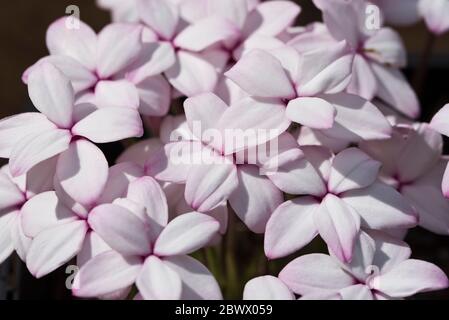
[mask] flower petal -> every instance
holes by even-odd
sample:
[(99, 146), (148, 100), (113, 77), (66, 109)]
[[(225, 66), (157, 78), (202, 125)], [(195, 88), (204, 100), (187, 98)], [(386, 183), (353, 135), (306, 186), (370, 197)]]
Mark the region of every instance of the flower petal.
[(262, 276), (253, 279), (246, 283), (243, 294), (243, 300), (293, 300), (295, 299), (294, 295), (286, 285), (282, 281), (275, 277), (271, 276)]
[(138, 0), (137, 2), (138, 10), (140, 15), (140, 19), (160, 36), (167, 40), (171, 40), (175, 33), (179, 18), (178, 13), (176, 6), (169, 1), (161, 0)]
[(328, 129), (333, 127), (336, 114), (336, 110), (334, 106), (321, 98), (305, 97), (303, 98), (298, 98), (290, 101), (287, 106), (286, 115), (290, 120), (308, 127), (316, 129)]
[(185, 254), (189, 254), (201, 248), (209, 243), (219, 230), (220, 225), (217, 220), (207, 215), (195, 212), (184, 214), (172, 220), (162, 232), (154, 245), (154, 253), (159, 256), (172, 256)]
[(275, 259), (284, 257), (302, 248), (313, 240), (318, 233), (314, 221), (313, 217), (320, 204), (313, 197), (300, 197), (282, 204), (274, 211), (266, 226), (264, 246), (265, 254), (269, 259)]

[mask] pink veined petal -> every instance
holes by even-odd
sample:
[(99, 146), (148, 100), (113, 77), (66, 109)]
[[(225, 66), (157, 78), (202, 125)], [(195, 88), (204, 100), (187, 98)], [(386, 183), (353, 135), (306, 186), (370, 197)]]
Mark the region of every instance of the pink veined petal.
[(47, 47), (52, 55), (63, 55), (68, 56), (78, 61), (88, 69), (92, 71), (95, 70), (96, 65), (97, 41), (97, 37), (94, 31), (89, 26), (73, 17), (65, 17), (57, 20), (48, 28), (46, 38)]
[(341, 295), (343, 300), (374, 300), (374, 296), (369, 287), (363, 284), (357, 284), (359, 285), (355, 285), (339, 290), (339, 294)]
[(365, 43), (365, 55), (379, 63), (401, 68), (405, 67), (407, 63), (406, 50), (403, 42), (400, 36), (397, 32), (390, 28), (381, 28), (376, 34), (368, 39)]
[(191, 169), (188, 175), (186, 183), (185, 198), (188, 204), (196, 211), (203, 212), (207, 212), (214, 209), (224, 201), (226, 201), (237, 188), (238, 186), (238, 182), (237, 167), (226, 158), (222, 157), (222, 159), (214, 155), (212, 161), (217, 163), (205, 164), (198, 164)]
[(22, 76), (22, 81), (26, 84), (28, 84), (30, 74), (39, 66), (46, 63), (49, 63), (53, 65), (69, 78), (72, 84), (75, 93), (83, 92), (82, 91), (93, 87), (97, 81), (97, 78), (93, 72), (87, 68), (79, 61), (69, 56), (63, 55), (51, 55), (41, 59), (36, 63), (27, 69)]
[(43, 192), (49, 191), (54, 189), (54, 182), (53, 180), (55, 175), (58, 156), (54, 157), (46, 160), (38, 164), (28, 171), (26, 177), (26, 194), (28, 199), (34, 196)]
[(340, 199), (332, 194), (328, 194), (321, 203), (320, 207), (314, 215), (314, 220), (319, 233), (328, 246), (330, 251), (342, 262), (349, 262), (352, 260), (354, 247), (357, 236), (360, 230), (360, 217), (351, 207), (347, 205)]
[(141, 39), (142, 33), (142, 25), (115, 23), (107, 26), (99, 33), (98, 38), (97, 65), (96, 71), (101, 79), (106, 79), (121, 71), (125, 68), (133, 63), (138, 57), (142, 49), (142, 43)]
[(40, 278), (50, 273), (58, 268), (75, 256), (81, 250), (88, 227), (86, 221), (73, 221), (49, 228), (40, 233), (33, 240), (27, 256), (27, 266), (29, 270), (36, 278)]
[(102, 193), (98, 203), (112, 203), (115, 199), (125, 197), (130, 183), (145, 175), (144, 174), (144, 170), (140, 165), (130, 162), (123, 162), (125, 163), (120, 163), (109, 168), (108, 179)]
[(300, 197), (282, 204), (274, 211), (267, 224), (265, 233), (264, 246), (265, 255), (270, 259), (277, 259), (288, 255), (302, 248), (313, 240), (318, 233), (315, 225), (313, 217), (320, 204), (314, 198), (310, 197)]
[(371, 66), (374, 73), (377, 79), (378, 87), (377, 96), (397, 110), (406, 115), (414, 119), (419, 117), (420, 111), (420, 107), (418, 99), (415, 93), (402, 73), (397, 69), (381, 65), (376, 63), (372, 63)]
[(378, 88), (377, 80), (370, 65), (365, 58), (358, 54), (356, 54), (354, 59), (351, 82), (347, 89), (348, 93), (360, 96), (368, 100), (372, 100), (376, 96)]
[(449, 23), (447, 20), (447, 15), (449, 12), (449, 4), (444, 0), (437, 0), (433, 1), (425, 0), (420, 0), (418, 3), (418, 10), (420, 14), (424, 19), (429, 29), (435, 34), (440, 35), (444, 33), (449, 30)]
[(155, 256), (149, 256), (146, 260), (137, 278), (136, 284), (142, 297), (147, 300), (177, 300), (181, 298), (182, 292), (182, 281), (178, 273), (162, 260)]
[(159, 236), (154, 246), (154, 254), (161, 256), (172, 256), (185, 254), (189, 254), (201, 248), (209, 243), (219, 230), (220, 225), (217, 220), (207, 215), (195, 212), (191, 212), (177, 217), (169, 223)]
[[(184, 104), (184, 108), (189, 129), (193, 132), (194, 135), (198, 133), (202, 135), (195, 137), (201, 140), (205, 130), (217, 128), (219, 122), (228, 107), (219, 97), (212, 93), (204, 93), (187, 99)], [(197, 132), (196, 128), (200, 126), (202, 132)], [(202, 142), (208, 143), (208, 141), (204, 141)]]
[(410, 228), (416, 226), (418, 222), (417, 212), (410, 205), (406, 199), (393, 188), (381, 182), (376, 182), (372, 185), (363, 189), (347, 191), (340, 196), (345, 203), (355, 209), (362, 219), (363, 226), (372, 229)]
[(155, 75), (157, 76), (150, 77), (136, 84), (137, 89), (140, 100), (139, 112), (143, 115), (156, 117), (165, 116), (168, 112), (170, 107), (172, 90), (169, 83), (164, 77), (160, 75)]
[(307, 97), (291, 100), (288, 104), (286, 111), (286, 116), (292, 121), (314, 129), (329, 129), (333, 127), (336, 114), (336, 110), (334, 106), (328, 102), (320, 98)]
[(260, 168), (254, 165), (240, 165), (238, 168), (238, 186), (231, 195), (229, 199), (230, 204), (238, 216), (252, 232), (263, 234), (267, 223), (274, 211), (283, 201), (283, 194), (267, 177), (261, 174)]
[(270, 99), (264, 99), (247, 97), (243, 99), (227, 109), (223, 114), (217, 126), (220, 131), (224, 134), (224, 154), (229, 155), (239, 151), (242, 151), (248, 148), (255, 147), (277, 138), (288, 129), (290, 122), (285, 114), (285, 106), (278, 101)]
[(298, 94), (302, 96), (313, 96), (320, 93), (334, 94), (343, 91), (349, 84), (351, 79), (354, 56), (349, 52), (346, 41), (342, 41), (334, 45), (329, 49), (320, 49), (307, 53), (302, 56), (301, 65), (299, 69), (299, 73), (296, 77), (296, 82)]
[(147, 215), (151, 224), (157, 224), (161, 227), (167, 226), (168, 220), (168, 212), (167, 199), (164, 192), (157, 181), (150, 177), (143, 177), (131, 183), (130, 184), (128, 189), (127, 198), (139, 204), (143, 205), (146, 209)]
[(15, 178), (27, 172), (36, 165), (61, 153), (68, 149), (72, 136), (69, 131), (60, 129), (52, 129), (35, 135), (30, 135), (19, 141), (12, 150), (9, 164), (11, 173)]
[(355, 148), (349, 148), (339, 153), (333, 160), (332, 167), (328, 182), (328, 187), (329, 191), (338, 194), (350, 190), (364, 188), (374, 183), (377, 179), (378, 174), (382, 164), (379, 162), (372, 159), (365, 153), (359, 149)]
[(11, 235), (11, 230), (15, 221), (15, 216), (18, 212), (13, 211), (9, 213), (4, 213), (0, 214), (0, 263), (2, 263), (13, 253), (14, 249), (14, 244)]
[(112, 250), (108, 244), (95, 232), (93, 230), (89, 230), (86, 235), (82, 248), (78, 254), (76, 258), (76, 263), (80, 268), (84, 266), (90, 260), (98, 255), (108, 251)]
[(10, 232), (13, 245), (16, 252), (19, 257), (22, 261), (26, 261), (27, 254), (32, 242), (32, 239), (26, 236), (23, 231), (22, 227), (21, 218), (21, 214), (15, 214), (15, 220), (11, 226)]
[(101, 81), (96, 85), (95, 90), (95, 105), (100, 108), (113, 107), (118, 107), (136, 109), (139, 107), (139, 93), (136, 87), (130, 82), (126, 80), (121, 80), (117, 81)]
[(169, 1), (161, 0), (137, 0), (138, 11), (140, 15), (140, 19), (160, 36), (166, 40), (171, 40), (175, 34), (179, 19), (178, 10), (176, 6)]
[(169, 267), (177, 273), (181, 279), (182, 283), (182, 290), (181, 299), (186, 300), (222, 300), (223, 298), (220, 288), (215, 278), (205, 266), (195, 259), (189, 256), (184, 255), (180, 256), (176, 256), (164, 258), (164, 264)]
[(59, 200), (55, 192), (53, 191), (48, 191), (35, 196), (26, 202), (21, 209), (21, 221), (24, 232), (27, 236), (33, 238), (43, 231), (57, 225), (77, 220), (77, 216)]
[(123, 163), (130, 162), (143, 167), (150, 156), (155, 153), (160, 151), (164, 145), (161, 140), (157, 138), (145, 139), (147, 140), (140, 141), (134, 144), (129, 147), (121, 154), (116, 162), (119, 163)]
[(434, 116), (430, 124), (431, 128), (446, 136), (449, 136), (449, 104), (447, 104), (439, 110)]
[(225, 76), (230, 79), (252, 96), (271, 98), (288, 98), (295, 97), (296, 93), (288, 76), (284, 70), (279, 60), (270, 54), (262, 50), (256, 49), (243, 56), (230, 70), (225, 73)]
[(180, 50), (177, 54), (177, 59), (175, 64), (169, 69), (165, 73), (170, 83), (179, 91), (187, 97), (191, 97), (202, 93), (213, 92), (218, 80), (218, 76), (214, 66), (205, 59), (199, 54)]
[(144, 222), (129, 210), (117, 205), (111, 204), (104, 204), (95, 208), (89, 213), (88, 222), (92, 229), (99, 234), (102, 239), (113, 249), (125, 256), (146, 256), (151, 253), (151, 243), (148, 229)]
[(428, 262), (413, 259), (409, 259), (402, 262), (388, 272), (372, 279), (372, 284), (373, 288), (389, 296), (400, 298), (410, 296), (420, 292), (425, 292), (446, 289), (449, 285), (449, 280), (443, 271), (435, 265)]
[(253, 279), (247, 282), (244, 288), (243, 295), (243, 300), (295, 300), (294, 294), (290, 290), (282, 281), (275, 277), (271, 276), (262, 276)]
[(83, 140), (77, 140), (71, 144), (69, 149), (60, 155), (57, 166), (56, 176), (65, 192), (73, 199), (84, 206), (88, 207), (96, 203), (103, 191), (108, 178), (108, 163), (104, 155), (100, 149), (89, 141)]
[(28, 90), (30, 98), (36, 108), (41, 112), (46, 115), (49, 120), (55, 123), (58, 127), (63, 129), (72, 127), (72, 117), (74, 102), (74, 90), (70, 81), (63, 73), (50, 63), (43, 63), (35, 68), (28, 78)]
[(26, 199), (24, 194), (8, 175), (4, 172), (0, 172), (0, 211), (19, 205), (23, 204)]
[(174, 45), (180, 48), (191, 51), (198, 52), (203, 50), (217, 43), (233, 38), (238, 35), (239, 31), (232, 23), (225, 19), (215, 16), (211, 16), (190, 25), (181, 32), (177, 36), (174, 40)]
[(73, 134), (88, 138), (90, 140), (96, 143), (108, 143), (134, 137), (141, 137), (143, 134), (143, 125), (138, 111), (131, 108), (113, 107), (99, 109), (78, 122), (72, 129)]
[[(377, 265), (373, 262), (376, 252), (376, 243), (374, 239), (367, 233), (361, 230), (354, 245), (353, 258), (350, 263), (340, 263), (341, 267), (345, 270), (355, 278), (361, 283), (365, 283), (370, 276), (372, 276), (372, 272), (378, 272)], [(331, 257), (333, 254), (331, 251)]]
[(279, 275), (279, 277), (291, 290), (297, 294), (303, 295), (321, 293), (334, 293), (338, 290), (356, 284), (356, 280), (341, 269), (336, 261), (330, 256), (322, 254), (308, 254), (300, 257), (292, 261), (283, 269)]
[(331, 129), (323, 130), (324, 134), (330, 137), (344, 140), (357, 142), (363, 140), (371, 140), (386, 139), (390, 138), (392, 129), (390, 123), (374, 104), (358, 96), (345, 93), (338, 93), (340, 94), (322, 96), (322, 98), (329, 102), (336, 108), (337, 112), (334, 121), (334, 125)]
[[(319, 146), (306, 146), (308, 147), (303, 146), (302, 149), (304, 153), (306, 158), (313, 166), (319, 174), (323, 181), (328, 181), (330, 174), (332, 166), (332, 161), (334, 154), (327, 148)], [(325, 195), (326, 192), (321, 195)]]
[(84, 265), (77, 274), (74, 281), (72, 292), (74, 296), (88, 298), (98, 297), (124, 288), (133, 284), (142, 268), (142, 263), (140, 257), (125, 257), (114, 251), (107, 251), (95, 257)]
[(57, 127), (42, 114), (33, 112), (34, 113), (23, 113), (5, 118), (0, 121), (0, 157), (5, 158), (10, 158), (12, 149), (17, 145), (17, 143), (28, 136), (35, 136), (40, 133), (53, 129)]
[(243, 30), (244, 35), (247, 37), (252, 34), (256, 34), (272, 36), (277, 36), (293, 24), (296, 18), (301, 13), (301, 8), (296, 4), (289, 1), (272, 1), (274, 2), (261, 3), (250, 13), (246, 20)]

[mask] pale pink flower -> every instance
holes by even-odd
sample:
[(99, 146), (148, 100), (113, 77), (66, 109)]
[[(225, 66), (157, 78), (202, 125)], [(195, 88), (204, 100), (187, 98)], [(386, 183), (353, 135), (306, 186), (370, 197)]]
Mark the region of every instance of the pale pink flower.
[(362, 232), (355, 248), (356, 253), (352, 262), (344, 264), (334, 257), (322, 254), (311, 254), (300, 257), (289, 263), (278, 276), (292, 291), (306, 299), (309, 297), (324, 296), (334, 297), (339, 295), (343, 300), (374, 300), (397, 299), (408, 297), (420, 292), (425, 292), (446, 289), (449, 285), (448, 278), (441, 269), (430, 263), (420, 260), (410, 259), (411, 251), (406, 243), (378, 232), (371, 231), (367, 233)]
[(57, 158), (51, 158), (43, 162), (36, 166), (25, 175), (19, 177), (13, 178), (7, 165), (0, 169), (0, 264), (15, 250), (21, 260), (25, 261), (28, 250), (32, 240), (24, 234), (22, 227), (22, 209), (28, 201), (38, 194), (51, 190), (53, 186), (52, 178), (55, 172)]
[(449, 13), (449, 0), (419, 0), (418, 5), (419, 13), (423, 18), (429, 30), (437, 35), (441, 35), (445, 33), (449, 30), (449, 21), (448, 17)]
[[(28, 77), (33, 70), (42, 63), (49, 62), (59, 68), (72, 82), (77, 97), (83, 101), (91, 102), (100, 107), (118, 106), (135, 108), (139, 107), (139, 96), (134, 83), (129, 80), (125, 79), (126, 72), (132, 71), (131, 66), (142, 54), (143, 45), (142, 40), (142, 26), (135, 24), (116, 23), (106, 26), (98, 35), (86, 24), (80, 20), (71, 21), (72, 17), (63, 17), (51, 24), (47, 31), (46, 42), (50, 55), (43, 58), (24, 72), (23, 81), (28, 84)], [(77, 26), (73, 25), (76, 21)]]
[(247, 282), (244, 288), (243, 297), (244, 300), (294, 300), (295, 296), (293, 292), (278, 278), (273, 276), (262, 276), (253, 279)]
[(286, 256), (300, 249), (306, 245), (319, 234), (327, 244), (330, 251), (341, 261), (350, 262), (355, 256), (353, 249), (361, 227), (375, 229), (407, 228), (414, 227), (417, 223), (417, 217), (415, 211), (401, 195), (392, 187), (377, 180), (378, 172), (381, 166), (380, 162), (373, 160), (360, 150), (355, 148), (347, 149), (334, 156), (326, 149), (318, 147), (306, 147), (302, 149), (314, 168), (308, 168), (304, 160), (291, 164), (271, 179), (278, 180), (277, 185), (291, 194), (308, 194), (284, 203), (276, 209), (267, 224), (265, 236), (265, 255), (271, 259)]
[[(259, 108), (248, 106), (245, 100), (239, 105), (229, 107), (214, 94), (205, 94), (186, 100), (185, 105), (188, 126), (194, 136), (187, 140), (169, 143), (164, 148), (162, 153), (151, 158), (146, 167), (147, 174), (159, 180), (180, 184), (185, 184), (185, 199), (188, 205), (196, 211), (207, 212), (214, 210), (228, 200), (237, 214), (253, 232), (263, 233), (266, 222), (273, 211), (283, 200), (282, 192), (265, 176), (260, 175), (258, 165), (250, 163), (237, 164), (235, 160), (235, 153), (241, 152), (250, 147), (254, 147), (275, 138), (288, 127), (288, 123), (283, 122), (278, 128), (278, 118), (273, 119), (269, 108), (263, 112), (263, 106)], [(270, 132), (266, 135), (250, 137), (249, 141), (241, 140), (225, 139), (224, 129), (234, 129), (249, 130), (257, 133), (259, 129)], [(212, 141), (203, 133), (212, 128), (224, 138)], [(195, 132), (195, 127), (198, 123), (202, 124), (201, 132)], [(257, 193), (251, 192), (258, 189)]]
[(383, 139), (389, 137), (391, 128), (383, 116), (375, 106), (364, 99), (357, 96), (340, 92), (345, 89), (351, 80), (352, 64), (353, 58), (347, 51), (346, 42), (342, 41), (322, 49), (301, 55), (290, 47), (267, 51), (255, 49), (246, 54), (225, 74), (253, 98), (247, 100), (248, 106), (256, 109), (263, 105), (265, 110), (270, 111), (273, 121), (277, 118), (279, 122), (292, 121), (314, 129), (322, 130), (326, 135), (351, 141), (358, 141), (362, 139)]
[[(374, 28), (368, 29), (366, 23), (366, 7), (368, 3), (363, 0), (346, 1), (336, 0), (322, 1), (323, 17), (326, 27), (317, 24), (313, 25), (305, 32), (290, 41), (290, 44), (300, 51), (327, 46), (335, 45), (336, 41), (346, 40), (355, 55), (352, 80), (348, 88), (348, 92), (356, 94), (370, 100), (376, 97), (381, 99), (397, 110), (410, 117), (415, 118), (419, 116), (420, 110), (419, 102), (415, 93), (399, 69), (406, 66), (406, 52), (400, 36), (393, 29), (382, 27), (378, 29)], [(344, 15), (347, 19), (340, 19)]]
[[(74, 282), (73, 294), (80, 297), (96, 297), (128, 287), (135, 282), (143, 299), (222, 299), (220, 289), (216, 281), (204, 265), (187, 255), (207, 245), (219, 229), (219, 223), (209, 216), (196, 212), (186, 213), (168, 223), (168, 209), (164, 193), (157, 183), (152, 178), (144, 177), (131, 183), (128, 192), (129, 210), (112, 210), (111, 205), (104, 205), (96, 208), (89, 216), (89, 225), (116, 251), (108, 251), (96, 256), (81, 268)], [(138, 204), (143, 205), (146, 210), (139, 210)], [(112, 212), (115, 218), (111, 219)]]
[(141, 21), (147, 26), (147, 41), (159, 41), (168, 51), (167, 55), (175, 56), (170, 66), (164, 73), (174, 88), (184, 95), (189, 97), (199, 94), (213, 91), (218, 80), (218, 70), (225, 65), (227, 58), (223, 51), (211, 48), (215, 45), (234, 37), (238, 31), (231, 22), (218, 16), (208, 16), (188, 25), (181, 17), (180, 6), (164, 0), (138, 0), (138, 7)]
[(43, 63), (35, 68), (29, 77), (28, 91), (32, 102), (41, 113), (26, 113), (10, 117), (0, 121), (0, 156), (9, 159), (11, 174), (16, 177), (24, 174), (38, 163), (62, 153), (68, 149), (71, 141), (78, 139), (87, 139), (95, 143), (106, 143), (132, 137), (140, 137), (143, 133), (142, 123), (139, 114), (136, 109), (119, 107), (99, 108), (90, 104), (75, 104), (75, 97), (72, 85), (68, 78), (51, 63)]
[(39, 278), (53, 271), (76, 256), (77, 260), (77, 265), (81, 266), (93, 256), (106, 250), (110, 250), (89, 221), (91, 213), (107, 208), (109, 215), (113, 217), (126, 209), (116, 204), (111, 204), (114, 200), (126, 196), (129, 183), (142, 175), (141, 169), (137, 165), (127, 164), (120, 164), (108, 169), (108, 164), (102, 152), (93, 144), (85, 140), (78, 140), (71, 143), (70, 148), (59, 157), (56, 170), (54, 187), (57, 191), (50, 191), (38, 194), (29, 200), (22, 208), (22, 224), (25, 234), (33, 239), (26, 258), (28, 268), (35, 277)]
[(442, 177), (448, 160), (442, 158), (443, 142), (441, 135), (429, 128), (428, 124), (416, 124), (408, 126), (402, 125), (396, 126), (391, 139), (383, 141), (365, 141), (360, 144), (361, 149), (368, 153), (372, 158), (382, 163), (381, 176), (382, 180), (396, 188), (415, 208), (419, 215), (419, 225), (431, 231), (445, 235), (449, 234), (449, 201), (441, 192)]
[[(449, 123), (448, 119), (449, 115), (449, 104), (447, 104), (436, 114), (434, 116), (430, 124), (430, 127), (445, 136), (449, 136)], [(442, 190), (445, 197), (449, 198), (449, 165), (448, 165), (444, 174), (442, 184)]]

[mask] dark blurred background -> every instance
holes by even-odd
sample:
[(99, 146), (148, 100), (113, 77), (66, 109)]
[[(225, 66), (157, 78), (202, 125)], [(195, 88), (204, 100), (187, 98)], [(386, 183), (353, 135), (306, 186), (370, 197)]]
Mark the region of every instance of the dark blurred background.
[[(109, 14), (97, 8), (94, 0), (15, 0), (11, 1), (1, 1), (0, 6), (0, 111), (0, 118), (28, 110), (32, 107), (28, 99), (26, 87), (21, 81), (21, 75), (25, 69), (47, 54), (45, 35), (48, 25), (65, 14), (66, 7), (70, 5), (78, 5), (81, 11), (81, 19), (98, 31), (109, 22)], [(423, 110), (422, 121), (428, 121), (433, 114), (449, 100), (449, 35), (445, 35), (437, 40), (430, 62), (430, 67), (423, 89), (424, 94), (420, 96)], [(62, 270), (38, 281), (29, 276), (23, 265), (17, 261), (17, 256), (10, 260), (9, 268), (0, 272), (12, 272), (14, 276), (7, 279), (11, 288), (19, 288), (8, 293), (8, 298), (43, 299), (62, 299), (70, 297), (70, 293), (64, 286), (66, 276)], [(423, 230), (417, 229), (409, 233), (407, 240), (413, 249), (414, 257), (430, 261), (440, 266), (449, 274), (449, 237), (437, 236)], [(409, 52), (409, 67), (406, 71), (407, 76), (413, 77), (428, 38), (428, 33), (424, 25), (421, 23), (415, 26), (399, 29)], [(304, 9), (297, 23), (301, 25), (320, 19), (320, 14), (313, 6), (310, 0), (296, 0)], [(263, 238), (253, 235), (250, 242), (242, 241), (250, 246), (240, 248), (239, 254), (243, 260), (250, 255), (255, 245), (260, 247)], [(442, 292), (419, 295), (413, 299), (449, 299), (449, 290)], [(274, 275), (287, 261), (280, 261), (272, 264), (269, 269)]]

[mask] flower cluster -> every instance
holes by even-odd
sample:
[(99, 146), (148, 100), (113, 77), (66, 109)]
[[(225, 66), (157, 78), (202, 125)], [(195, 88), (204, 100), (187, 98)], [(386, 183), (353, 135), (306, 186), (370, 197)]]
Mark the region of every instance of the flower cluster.
[[(231, 285), (218, 279), (217, 268), (197, 254), (220, 246), (237, 225), (228, 223), (236, 215), (247, 229), (243, 232), (262, 234), (266, 261), (291, 256), (320, 236), (329, 252), (301, 255), (287, 264), (277, 276), (254, 273), (242, 292), (244, 299), (395, 299), (449, 287), (448, 277), (435, 264), (410, 258), (411, 250), (403, 240), (409, 228), (421, 227), (438, 234), (449, 236), (449, 170), (445, 173), (447, 158), (443, 156), (443, 135), (449, 135), (449, 106), (444, 107), (429, 124), (415, 122), (421, 112), (417, 96), (400, 69), (407, 65), (406, 51), (398, 33), (384, 24), (410, 24), (422, 19), (436, 36), (449, 30), (449, 0), (364, 1), (314, 0), (324, 19), (303, 27), (293, 27), (302, 9), (292, 1), (226, 0), (100, 0), (99, 5), (112, 11), (114, 21), (97, 34), (82, 21), (74, 25), (67, 16), (49, 26), (46, 39), (49, 54), (24, 71), (23, 79), (36, 110), (0, 120), (0, 156), (10, 161), (0, 172), (0, 263), (15, 251), (36, 278), (44, 277), (75, 258), (78, 271), (71, 290), (76, 297), (152, 299), (223, 299), (222, 289)], [(114, 164), (105, 156), (100, 145), (121, 140), (127, 148)]]

